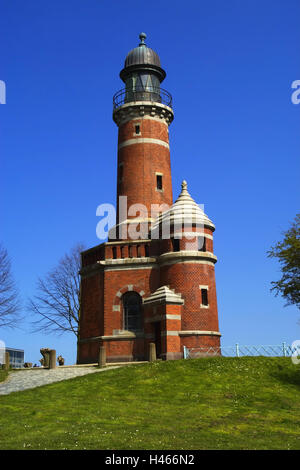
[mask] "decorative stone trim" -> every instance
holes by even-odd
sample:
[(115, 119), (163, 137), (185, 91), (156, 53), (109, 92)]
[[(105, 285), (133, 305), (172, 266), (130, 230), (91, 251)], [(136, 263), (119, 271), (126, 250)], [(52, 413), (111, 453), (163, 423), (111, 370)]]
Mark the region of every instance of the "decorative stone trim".
[(118, 126), (119, 126), (130, 120), (147, 116), (158, 118), (163, 121), (168, 125), (170, 125), (174, 118), (173, 109), (163, 104), (156, 102), (142, 101), (138, 101), (124, 104), (113, 111), (113, 119)]
[(168, 266), (173, 265), (178, 263), (183, 264), (201, 264), (210, 266), (214, 266), (215, 263), (211, 261), (197, 260), (198, 259), (190, 260), (184, 260), (181, 258), (161, 263), (160, 266)]
[(147, 318), (145, 318), (144, 322), (146, 323), (150, 323), (163, 320), (165, 319), (172, 320), (181, 320), (181, 315), (173, 314), (169, 314), (165, 315), (157, 315), (153, 317)]
[(217, 258), (213, 253), (207, 252), (202, 252), (190, 250), (191, 251), (182, 251), (165, 253), (161, 255), (157, 258), (159, 263), (167, 261), (177, 259), (178, 257), (178, 262), (179, 262), (191, 259), (198, 260), (207, 260), (212, 262), (215, 263), (217, 262)]
[(148, 298), (144, 299), (143, 303), (146, 304), (152, 304), (157, 303), (162, 304), (175, 304), (180, 305), (184, 304), (184, 299), (182, 299), (181, 294), (177, 294), (167, 286), (162, 286), (152, 293)]
[(119, 150), (124, 147), (131, 145), (138, 144), (146, 144), (148, 143), (160, 145), (169, 149), (169, 145), (168, 143), (164, 141), (159, 139), (138, 137), (137, 138), (131, 139), (129, 139), (119, 144), (118, 148)]
[(116, 293), (113, 304), (113, 311), (117, 311), (120, 312), (121, 310), (121, 303), (122, 303), (121, 299), (122, 297), (126, 292), (133, 291), (137, 293), (143, 298), (143, 297), (145, 293), (143, 290), (141, 290), (139, 286), (131, 285), (125, 285)]
[(128, 265), (143, 264), (147, 263), (147, 264), (151, 263), (155, 263), (157, 259), (156, 257), (139, 257), (131, 258), (127, 257), (129, 258), (124, 258), (114, 259), (110, 258), (106, 260), (96, 262), (99, 264), (105, 266), (115, 266)]
[(100, 336), (81, 339), (80, 338), (79, 342), (84, 343), (84, 342), (103, 341), (109, 341), (134, 340), (139, 338), (143, 338), (146, 336), (142, 333), (138, 333), (136, 334), (128, 331), (124, 331), (124, 332), (114, 335)]
[[(149, 239), (143, 239), (133, 240), (127, 239), (129, 240), (123, 240), (111, 241), (105, 242), (105, 245), (114, 245), (127, 244), (125, 245), (133, 244), (133, 245), (146, 243), (150, 243), (152, 241)], [(132, 221), (135, 219), (130, 219), (132, 223)], [(153, 219), (148, 219), (151, 220)]]
[(221, 336), (221, 333), (219, 332), (214, 331), (196, 330), (186, 330), (184, 331), (179, 331), (179, 336), (194, 336), (192, 335), (198, 336), (202, 335), (217, 336)]
[(178, 336), (179, 334), (179, 332), (178, 331), (166, 330), (168, 331), (163, 331), (161, 332), (161, 336)]
[(151, 269), (155, 267), (157, 258), (153, 257), (138, 257), (134, 258), (126, 258), (112, 259), (110, 258), (106, 260), (102, 261), (96, 262), (103, 267), (105, 271), (108, 271), (124, 269)]
[(119, 334), (121, 335), (117, 335), (103, 336), (99, 338), (103, 341), (108, 341), (115, 340), (113, 341), (130, 340), (134, 340), (136, 339), (136, 335), (134, 334)]
[(145, 264), (141, 265), (132, 265), (129, 267), (126, 265), (120, 265), (113, 267), (112, 266), (104, 269), (106, 271), (114, 271), (121, 270), (123, 271), (128, 270), (132, 271), (132, 270), (151, 269), (155, 268), (156, 269), (159, 267), (154, 264), (152, 264), (148, 265)]

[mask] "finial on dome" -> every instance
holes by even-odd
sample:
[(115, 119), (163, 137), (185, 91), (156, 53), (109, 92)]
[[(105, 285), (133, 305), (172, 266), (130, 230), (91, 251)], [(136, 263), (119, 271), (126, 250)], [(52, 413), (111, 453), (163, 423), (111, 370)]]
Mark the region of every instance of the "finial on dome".
[(139, 37), (141, 42), (140, 42), (139, 46), (143, 46), (147, 45), (145, 43), (146, 36), (147, 37), (145, 33), (141, 32), (143, 33), (140, 33)]
[(182, 191), (187, 191), (187, 184), (186, 180), (183, 180), (181, 185)]

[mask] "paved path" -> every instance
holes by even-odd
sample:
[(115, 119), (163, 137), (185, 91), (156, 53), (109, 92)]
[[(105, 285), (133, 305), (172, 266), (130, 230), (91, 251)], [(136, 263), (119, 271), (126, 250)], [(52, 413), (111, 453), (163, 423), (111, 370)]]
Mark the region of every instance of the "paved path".
[(8, 379), (4, 382), (0, 382), (0, 395), (7, 395), (11, 393), (33, 388), (52, 383), (92, 373), (101, 372), (111, 369), (121, 367), (119, 366), (114, 366), (102, 369), (94, 367), (82, 367), (58, 368), (51, 370), (47, 369), (29, 370), (23, 370), (15, 372), (10, 372)]

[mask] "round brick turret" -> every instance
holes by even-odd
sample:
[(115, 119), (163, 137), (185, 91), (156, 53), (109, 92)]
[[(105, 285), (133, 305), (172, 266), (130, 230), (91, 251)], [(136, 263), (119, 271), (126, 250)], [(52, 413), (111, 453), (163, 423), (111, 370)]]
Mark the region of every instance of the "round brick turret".
[(181, 294), (185, 301), (182, 311), (182, 338), (183, 344), (189, 347), (202, 346), (219, 346), (220, 335), (219, 330), (214, 266), (217, 260), (213, 252), (213, 233), (216, 227), (200, 207), (192, 198), (187, 190), (187, 185), (185, 180), (182, 184), (182, 190), (178, 198), (171, 208), (159, 217), (153, 229), (159, 230), (162, 238), (164, 233), (163, 225), (170, 228), (170, 240), (160, 238), (161, 252), (158, 260), (160, 267), (160, 286), (167, 285), (176, 292)]

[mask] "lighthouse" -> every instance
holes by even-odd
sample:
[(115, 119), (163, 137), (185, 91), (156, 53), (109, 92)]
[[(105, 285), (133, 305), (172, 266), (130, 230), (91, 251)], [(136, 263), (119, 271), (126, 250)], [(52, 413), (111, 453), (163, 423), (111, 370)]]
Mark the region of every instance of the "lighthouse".
[(166, 360), (182, 358), (184, 347), (199, 348), (203, 351), (220, 346), (215, 275), (215, 264), (217, 259), (213, 251), (214, 224), (190, 195), (187, 182), (183, 180), (179, 194), (174, 203), (172, 192), (169, 133), (169, 127), (174, 118), (171, 94), (161, 86), (166, 76), (157, 53), (146, 44), (146, 35), (141, 32), (139, 44), (127, 54), (120, 76), (125, 86), (113, 96), (113, 120), (118, 128), (117, 179), (116, 185), (117, 213), (116, 223), (109, 232), (108, 241), (82, 252), (81, 287), (81, 307), (78, 363), (97, 363), (100, 347), (105, 347), (107, 362), (148, 360), (149, 343), (155, 343), (157, 357)]

